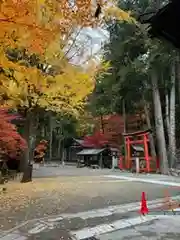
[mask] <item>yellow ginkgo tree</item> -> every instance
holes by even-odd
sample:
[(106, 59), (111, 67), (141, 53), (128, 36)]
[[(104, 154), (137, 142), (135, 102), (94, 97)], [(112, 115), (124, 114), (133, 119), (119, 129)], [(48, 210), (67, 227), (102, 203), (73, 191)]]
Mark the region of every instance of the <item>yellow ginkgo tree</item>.
[[(98, 71), (103, 69), (97, 68), (97, 64), (92, 64), (85, 68), (81, 66), (75, 66), (69, 62), (64, 53), (64, 48), (77, 28), (93, 27), (100, 26), (103, 20), (95, 15), (97, 4), (106, 11), (102, 14), (109, 17), (114, 9), (114, 5), (108, 7), (107, 3), (103, 1), (79, 0), (74, 1), (74, 5), (69, 5), (70, 1), (66, 0), (2, 0), (0, 3), (0, 93), (0, 104), (5, 105), (11, 108), (20, 110), (23, 114), (25, 119), (25, 125), (26, 139), (29, 145), (29, 139), (33, 125), (33, 115), (41, 108), (48, 111), (59, 112), (66, 112), (78, 115), (78, 110), (83, 108), (86, 98), (94, 88), (94, 77)], [(26, 57), (33, 54), (37, 55), (42, 65), (45, 65), (53, 69), (53, 73), (45, 71), (36, 64), (32, 65)], [(16, 53), (26, 52), (22, 58), (17, 55), (12, 60), (8, 52), (9, 49), (16, 49)], [(124, 20), (132, 20), (128, 13), (126, 16), (121, 10), (121, 15), (115, 14)], [(27, 153), (26, 166), (29, 158), (29, 153)]]
[[(43, 72), (35, 67), (31, 67), (18, 64), (18, 62), (11, 62), (5, 57), (1, 59), (1, 66), (3, 66), (0, 75), (0, 98), (1, 104), (9, 107), (18, 109), (24, 117), (25, 121), (24, 130), (26, 140), (30, 146), (30, 138), (35, 121), (36, 120), (35, 115), (39, 109), (43, 109), (47, 111), (65, 113), (69, 113), (77, 116), (79, 111), (84, 105), (86, 96), (94, 89), (94, 75), (96, 70), (95, 68), (90, 71), (85, 71), (79, 67), (75, 67), (63, 59), (63, 70), (52, 75)], [(27, 153), (26, 164), (29, 157), (29, 153)]]

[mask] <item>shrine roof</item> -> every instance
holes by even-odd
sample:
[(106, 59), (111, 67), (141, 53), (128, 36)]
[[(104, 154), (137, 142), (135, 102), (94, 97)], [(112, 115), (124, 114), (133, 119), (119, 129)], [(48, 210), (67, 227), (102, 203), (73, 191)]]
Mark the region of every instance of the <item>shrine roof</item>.
[(79, 155), (96, 155), (104, 151), (106, 149), (104, 148), (100, 149), (84, 149), (78, 153), (76, 154)]

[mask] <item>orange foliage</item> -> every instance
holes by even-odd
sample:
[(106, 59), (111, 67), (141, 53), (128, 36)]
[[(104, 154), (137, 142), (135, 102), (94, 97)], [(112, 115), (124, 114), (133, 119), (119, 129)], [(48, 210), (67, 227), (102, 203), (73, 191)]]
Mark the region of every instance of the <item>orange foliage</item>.
[(51, 41), (55, 40), (58, 34), (62, 35), (67, 34), (76, 27), (92, 26), (95, 20), (93, 16), (95, 10), (92, 7), (91, 0), (79, 0), (75, 1), (75, 6), (70, 6), (69, 1), (67, 0), (2, 0), (0, 3), (0, 41), (4, 46), (4, 41), (6, 41), (7, 46), (22, 46), (29, 50), (42, 53), (44, 49), (48, 46)]
[(4, 0), (6, 1), (1, 1), (0, 6), (0, 41), (4, 43), (4, 39), (7, 45), (15, 46), (19, 45), (27, 48), (33, 51), (41, 52), (49, 43), (56, 35), (59, 29), (58, 24), (55, 24), (54, 18), (52, 18), (53, 11), (55, 11), (55, 3), (52, 7), (51, 12), (51, 18), (47, 16), (44, 22), (42, 14), (44, 7), (46, 11), (51, 8), (46, 5), (40, 3), (44, 1), (32, 0)]
[(35, 162), (40, 162), (42, 161), (46, 151), (48, 142), (45, 140), (41, 140), (40, 142), (36, 147), (34, 151), (34, 156)]

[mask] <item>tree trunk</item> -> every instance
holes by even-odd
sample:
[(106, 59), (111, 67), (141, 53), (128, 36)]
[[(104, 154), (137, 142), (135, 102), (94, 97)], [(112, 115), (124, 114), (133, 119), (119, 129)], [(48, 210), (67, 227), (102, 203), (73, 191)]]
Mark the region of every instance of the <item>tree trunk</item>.
[(58, 138), (58, 140), (57, 155), (59, 160), (62, 161), (62, 154), (63, 140), (63, 128), (62, 124), (60, 124), (57, 132), (58, 136), (57, 140)]
[[(156, 153), (154, 139), (152, 133), (149, 134), (150, 145), (151, 151), (151, 155), (154, 160), (156, 160), (156, 156), (157, 158)], [(148, 107), (146, 101), (144, 101), (144, 109), (146, 120), (147, 125), (148, 129), (152, 129), (151, 122), (150, 120)]]
[(62, 143), (62, 139), (59, 138), (58, 140), (58, 144), (57, 155), (60, 160), (62, 155), (61, 153), (62, 151), (61, 152)]
[(66, 149), (64, 148), (62, 152), (62, 162), (61, 160), (63, 167), (65, 165), (66, 153)]
[(176, 64), (176, 77), (178, 89), (177, 94), (178, 92), (178, 97), (177, 95), (178, 99), (178, 104), (180, 101), (180, 53), (178, 53)]
[(160, 163), (161, 173), (166, 174), (168, 174), (168, 163), (166, 147), (165, 136), (164, 131), (164, 127), (162, 115), (162, 110), (161, 106), (160, 95), (158, 87), (158, 75), (156, 71), (154, 70), (151, 75), (152, 91), (153, 95), (154, 107), (155, 125), (156, 129), (156, 133), (158, 148)]
[(125, 99), (123, 99), (122, 102), (123, 115), (124, 129), (124, 133), (128, 132), (127, 131), (127, 123), (126, 114), (126, 110)]
[(170, 124), (169, 120), (170, 122), (169, 110), (170, 106), (169, 108), (169, 95), (167, 92), (165, 98), (166, 103), (164, 104), (166, 104), (165, 108), (166, 116), (166, 123), (168, 135), (169, 138), (169, 132)]
[(30, 153), (32, 148), (31, 147), (31, 143), (30, 139), (33, 123), (33, 118), (32, 114), (28, 111), (27, 111), (25, 120), (24, 131), (24, 137), (26, 140), (27, 144), (27, 148), (24, 153), (23, 160), (21, 167), (23, 171), (23, 176), (21, 182), (23, 183), (32, 181), (32, 167), (30, 166), (31, 162), (32, 159), (30, 159), (31, 155)]
[(104, 128), (103, 115), (101, 113), (100, 118), (100, 124), (101, 126), (100, 127), (103, 134), (104, 134)]
[(168, 162), (169, 166), (171, 165), (170, 162), (170, 156), (169, 152), (170, 154), (169, 148), (169, 144), (170, 128), (170, 119), (169, 108), (170, 110), (169, 102), (170, 104), (169, 97), (169, 93), (167, 92), (165, 96), (165, 120), (166, 128), (168, 139)]
[(175, 123), (175, 76), (175, 64), (173, 61), (171, 71), (171, 83), (170, 100), (170, 109), (169, 113), (170, 117), (169, 126), (169, 143), (170, 161), (170, 166), (171, 168), (174, 167), (176, 154), (176, 145), (175, 128), (176, 128)]
[(45, 136), (45, 128), (44, 124), (42, 124), (41, 129), (41, 136), (44, 140)]
[(49, 132), (50, 130), (49, 135), (49, 161), (53, 160), (52, 159), (52, 148), (53, 134), (53, 119), (51, 115), (49, 117)]

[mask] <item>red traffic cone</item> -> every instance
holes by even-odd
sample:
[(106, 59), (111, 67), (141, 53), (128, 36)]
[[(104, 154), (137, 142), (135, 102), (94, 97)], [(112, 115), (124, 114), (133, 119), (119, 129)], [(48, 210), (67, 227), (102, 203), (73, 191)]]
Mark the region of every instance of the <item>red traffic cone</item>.
[(142, 192), (141, 202), (141, 206), (140, 213), (143, 215), (148, 214), (149, 210), (147, 206), (147, 200), (146, 202), (145, 192)]

